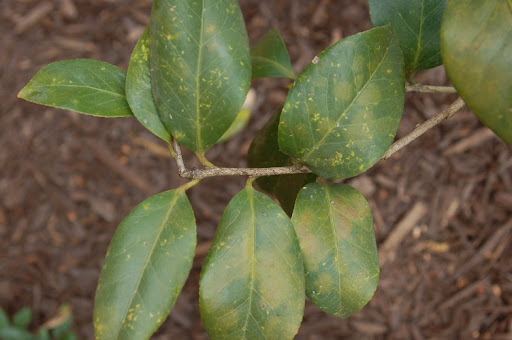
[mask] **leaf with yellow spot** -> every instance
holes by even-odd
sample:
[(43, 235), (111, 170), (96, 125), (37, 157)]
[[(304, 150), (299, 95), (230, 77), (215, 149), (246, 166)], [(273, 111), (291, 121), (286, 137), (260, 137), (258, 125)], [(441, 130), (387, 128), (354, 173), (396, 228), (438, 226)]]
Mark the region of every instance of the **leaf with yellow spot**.
[(101, 61), (86, 59), (74, 59), (52, 63), (42, 68), (19, 93), (18, 97), (33, 103), (74, 111), (85, 114), (102, 117), (124, 117), (133, 115), (125, 98), (125, 87), (126, 75), (124, 71), (113, 65)]
[(253, 189), (249, 181), (247, 187), (233, 198), (224, 212), (209, 254), (203, 266), (200, 282), (200, 307), (203, 323), (211, 339), (293, 339), (298, 330), (303, 316), (305, 299), (304, 292), (304, 271), (299, 247), (294, 230), (289, 219), (282, 209), (269, 197)]
[(243, 104), (250, 85), (251, 75), (250, 52), (245, 23), (237, 0), (154, 0), (150, 28), (150, 60), (153, 97), (162, 122), (166, 128), (180, 143), (199, 154), (204, 153), (221, 138), (236, 118)]
[(441, 30), (441, 52), (448, 76), (460, 95), (469, 107), (485, 125), (490, 128), (507, 143), (512, 146), (512, 0), (466, 1), (450, 0), (444, 14)]
[(152, 95), (150, 71), (149, 27), (145, 31), (132, 52), (126, 78), (126, 95), (129, 105), (138, 121), (148, 130), (165, 141), (170, 142), (171, 136), (161, 121)]
[(379, 263), (371, 211), (367, 202), (363, 195), (356, 190), (344, 184), (330, 184), (323, 181), (307, 184), (299, 193), (292, 218), (292, 222), (298, 237), (303, 256), (306, 275), (306, 292), (311, 301), (327, 313), (340, 317), (346, 317), (358, 311), (370, 301), (377, 287), (379, 278)]
[(405, 91), (404, 82), (403, 56), (396, 36), (391, 28), (386, 26), (377, 28), (345, 38), (322, 52), (299, 76), (288, 94), (281, 116), (279, 128), (279, 144), (281, 151), (299, 160), (320, 176), (339, 179), (354, 176), (365, 171), (372, 166), (382, 157), (393, 141), (403, 112)]
[(292, 79), (296, 77), (291, 64), (288, 51), (278, 31), (274, 29), (270, 29), (251, 49), (252, 73), (252, 78), (276, 77), (280, 77)]
[(184, 188), (159, 193), (149, 198), (137, 206), (122, 222), (117, 229), (109, 247), (100, 276), (95, 298), (94, 315), (94, 323), (96, 340), (111, 340), (148, 339), (167, 317), (183, 286), (191, 268), (195, 252), (196, 240), (196, 229), (195, 218)]

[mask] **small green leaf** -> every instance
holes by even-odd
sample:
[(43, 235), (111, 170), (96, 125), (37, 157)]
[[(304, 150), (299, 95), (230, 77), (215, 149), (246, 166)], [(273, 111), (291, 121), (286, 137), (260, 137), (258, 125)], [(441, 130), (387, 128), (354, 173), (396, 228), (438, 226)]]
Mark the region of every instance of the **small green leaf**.
[[(270, 119), (255, 137), (249, 149), (248, 156), (248, 165), (251, 167), (263, 168), (281, 166), (287, 166), (292, 165), (292, 161), (289, 156), (279, 151), (278, 142), (278, 127), (281, 110)], [(297, 195), (301, 188), (307, 183), (314, 181), (317, 176), (313, 174), (296, 174), (292, 175), (285, 175), (262, 177), (255, 180), (260, 188), (274, 197), (280, 202), (281, 206), (286, 213), (291, 216)]]
[(279, 77), (294, 79), (296, 76), (292, 67), (287, 49), (278, 31), (274, 29), (272, 29), (264, 35), (251, 49), (252, 73), (252, 78)]
[(153, 99), (151, 87), (150, 66), (150, 50), (149, 41), (150, 37), (149, 28), (147, 28), (132, 52), (126, 78), (126, 97), (132, 111), (139, 122), (151, 132), (165, 141), (170, 142), (171, 137), (161, 121), (155, 104)]
[(33, 313), (30, 307), (24, 307), (15, 313), (12, 319), (12, 325), (21, 329), (26, 329), (29, 325), (32, 320)]
[(324, 51), (307, 66), (298, 78), (288, 94), (281, 116), (279, 128), (279, 144), (281, 151), (299, 160), (319, 175), (328, 178), (347, 178), (363, 172), (372, 166), (382, 157), (393, 141), (402, 115), (405, 94), (404, 83), (403, 58), (396, 36), (391, 28), (386, 26), (373, 29), (344, 39)]
[(300, 251), (294, 231), (289, 219), (279, 206), (267, 196), (255, 190), (249, 185), (233, 198), (224, 212), (209, 254), (204, 264), (200, 282), (200, 305), (201, 315), (205, 328), (212, 339), (293, 339), (299, 328), (304, 310), (304, 276)]
[(448, 76), (460, 95), (469, 107), (485, 125), (490, 128), (512, 147), (512, 9), (508, 0), (470, 1), (451, 0), (448, 4), (443, 18), (441, 34), (441, 51)]
[(68, 333), (71, 328), (73, 320), (71, 309), (69, 305), (62, 305), (59, 309), (57, 318), (59, 322), (52, 330), (52, 336), (58, 339), (62, 339), (64, 335)]
[(237, 0), (204, 0), (198, 1), (176, 0), (154, 0), (153, 5), (151, 25), (150, 57), (153, 96), (161, 119), (165, 126), (180, 143), (199, 154), (206, 152), (230, 127), (240, 110), (248, 92), (251, 78), (250, 50), (244, 20)]
[(70, 110), (85, 114), (103, 117), (121, 117), (133, 115), (125, 98), (125, 81), (126, 75), (124, 71), (113, 65), (101, 61), (85, 59), (75, 59), (52, 63), (42, 68), (23, 89), (19, 92), (18, 97), (30, 102), (58, 108)]
[(395, 0), (391, 1), (373, 0), (369, 0), (370, 12), (372, 21), (375, 26), (381, 26), (390, 24), (397, 33), (404, 56), (405, 65), (407, 76), (416, 71), (435, 67), (441, 65), (442, 61), (440, 53), (440, 30), (442, 15), (448, 0)]
[(365, 198), (357, 190), (342, 184), (330, 184), (321, 182), (308, 184), (299, 194), (293, 215), (292, 222), (298, 236), (303, 257), (306, 275), (306, 289), (308, 297), (320, 308), (330, 314), (340, 317), (346, 317), (356, 312), (369, 302), (377, 288), (379, 276), (379, 263), (371, 211)]
[(123, 221), (118, 227), (107, 252), (97, 288), (94, 311), (94, 322), (95, 332), (97, 340), (108, 339), (138, 340), (149, 338), (167, 317), (179, 294), (191, 268), (195, 252), (196, 240), (196, 227), (194, 214), (184, 190), (180, 189), (163, 192), (151, 197), (138, 205)]
[(3, 340), (31, 340), (33, 339), (33, 335), (29, 332), (23, 329), (18, 328), (9, 326), (9, 327), (4, 328), (0, 329), (0, 339)]
[(0, 329), (4, 328), (8, 326), (9, 326), (10, 322), (8, 317), (4, 310), (0, 307)]
[[(36, 340), (52, 340), (50, 336), (50, 333), (48, 329), (44, 327), (42, 327), (38, 332), (36, 336), (33, 338)], [(62, 340), (58, 338), (57, 338), (57, 340)]]

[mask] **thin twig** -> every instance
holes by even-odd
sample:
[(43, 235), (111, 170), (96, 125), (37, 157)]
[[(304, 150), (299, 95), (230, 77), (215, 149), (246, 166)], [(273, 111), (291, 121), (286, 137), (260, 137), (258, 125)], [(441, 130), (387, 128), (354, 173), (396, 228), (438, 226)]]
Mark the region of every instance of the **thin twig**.
[(454, 87), (446, 86), (439, 86), (427, 85), (418, 84), (414, 85), (410, 85), (406, 86), (406, 91), (409, 92), (434, 93), (457, 93), (457, 91)]
[[(178, 168), (179, 175), (184, 178), (191, 179), (202, 179), (210, 177), (227, 176), (243, 176), (258, 177), (280, 175), (292, 174), (311, 173), (312, 171), (306, 167), (293, 166), (281, 167), (259, 168), (229, 168), (211, 167), (203, 169), (187, 169), (184, 163), (180, 146), (178, 142), (173, 139), (172, 144), (173, 149), (177, 157), (175, 157)], [(460, 97), (447, 108), (432, 118), (417, 126), (414, 130), (404, 137), (392, 144), (382, 159), (387, 159), (407, 145), (441, 122), (451, 117), (464, 106), (464, 102)]]
[(454, 102), (447, 108), (440, 113), (430, 119), (419, 125), (414, 129), (407, 135), (394, 143), (392, 145), (381, 159), (387, 159), (407, 145), (437, 125), (441, 122), (451, 117), (463, 107), (465, 103), (461, 98), (459, 98)]

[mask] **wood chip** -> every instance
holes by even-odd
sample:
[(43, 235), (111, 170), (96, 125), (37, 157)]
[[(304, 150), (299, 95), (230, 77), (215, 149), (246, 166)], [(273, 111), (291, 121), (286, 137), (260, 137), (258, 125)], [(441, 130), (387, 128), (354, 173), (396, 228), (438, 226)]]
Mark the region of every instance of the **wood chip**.
[(443, 153), (444, 156), (448, 156), (465, 152), (465, 151), (477, 146), (483, 143), (496, 135), (489, 129), (485, 127), (474, 132), (469, 136), (461, 140), (452, 146), (448, 147)]
[(379, 252), (379, 258), (381, 266), (385, 264), (388, 261), (393, 261), (396, 255), (396, 250), (402, 241), (426, 214), (429, 208), (422, 202), (418, 202), (398, 224), (392, 231), (381, 246)]
[(35, 25), (53, 9), (53, 3), (49, 2), (42, 2), (26, 15), (17, 21), (15, 28), (15, 33), (20, 34), (26, 31)]

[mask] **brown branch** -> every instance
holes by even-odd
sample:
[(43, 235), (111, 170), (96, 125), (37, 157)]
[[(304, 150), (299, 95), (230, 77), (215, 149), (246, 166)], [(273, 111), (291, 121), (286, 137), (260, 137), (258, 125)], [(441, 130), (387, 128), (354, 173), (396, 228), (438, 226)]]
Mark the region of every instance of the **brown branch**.
[(407, 135), (394, 143), (392, 145), (381, 159), (387, 159), (407, 145), (443, 121), (451, 117), (463, 107), (465, 103), (461, 98), (459, 98), (454, 102), (447, 108), (435, 116), (419, 125), (414, 129)]
[[(227, 176), (244, 176), (257, 177), (281, 175), (291, 174), (312, 173), (310, 169), (304, 166), (300, 167), (296, 166), (261, 168), (232, 168), (210, 167), (202, 169), (187, 169), (184, 163), (180, 145), (174, 138), (172, 142), (172, 147), (176, 155), (175, 159), (178, 167), (178, 171), (180, 176), (187, 179), (202, 179), (210, 177)], [(404, 137), (392, 144), (382, 159), (386, 159), (390, 157), (395, 153), (410, 143), (441, 122), (451, 117), (464, 106), (464, 102), (460, 97), (446, 109), (441, 112), (437, 115), (421, 124)]]
[(410, 85), (406, 86), (406, 92), (412, 92), (431, 93), (457, 93), (457, 91), (454, 87), (446, 86), (439, 86), (427, 85), (418, 84), (414, 85)]

